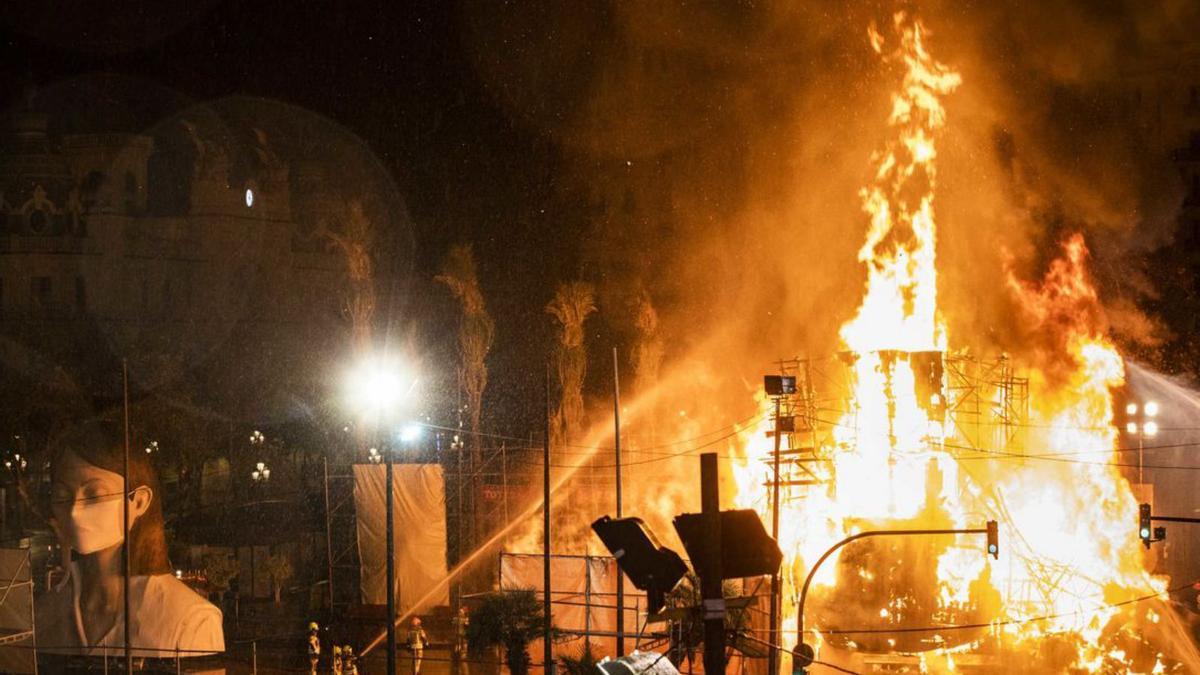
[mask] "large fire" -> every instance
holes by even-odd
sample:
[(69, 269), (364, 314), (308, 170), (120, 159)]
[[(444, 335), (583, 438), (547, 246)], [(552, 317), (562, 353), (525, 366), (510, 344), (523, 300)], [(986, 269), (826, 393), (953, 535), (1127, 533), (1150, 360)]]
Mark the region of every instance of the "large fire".
[[(1086, 268), (1087, 249), (1082, 236), (1070, 237), (1042, 280), (1025, 282), (1010, 273), (1009, 290), (1038, 346), (1033, 356), (979, 360), (950, 338), (938, 306), (934, 199), (938, 134), (947, 120), (940, 100), (962, 83), (959, 75), (930, 55), (925, 27), (903, 12), (885, 30), (869, 29), (870, 43), (885, 65), (903, 73), (888, 120), (891, 138), (874, 157), (874, 179), (860, 192), (870, 225), (858, 258), (866, 266), (867, 284), (859, 311), (839, 331), (844, 351), (835, 358), (805, 362), (795, 424), (782, 491), (780, 546), (785, 552), (783, 645), (795, 644), (797, 590), (815, 559), (839, 540), (858, 531), (897, 528), (981, 528), (986, 520), (999, 520), (1002, 544), (998, 561), (986, 556), (980, 535), (870, 538), (848, 546), (820, 568), (805, 614), (806, 640), (833, 661), (855, 652), (919, 654), (923, 669), (950, 672), (972, 663), (1000, 670), (1166, 672), (1194, 655), (1159, 600), (1167, 584), (1147, 573), (1135, 532), (1137, 501), (1115, 462), (1111, 389), (1124, 381), (1124, 363), (1105, 333), (1102, 311)], [(775, 423), (769, 416), (764, 424), (738, 439), (737, 504), (758, 508), (769, 523), (772, 444), (766, 433)], [(1008, 415), (1020, 395), (1027, 404), (1021, 416)], [(953, 371), (970, 385), (955, 387)]]

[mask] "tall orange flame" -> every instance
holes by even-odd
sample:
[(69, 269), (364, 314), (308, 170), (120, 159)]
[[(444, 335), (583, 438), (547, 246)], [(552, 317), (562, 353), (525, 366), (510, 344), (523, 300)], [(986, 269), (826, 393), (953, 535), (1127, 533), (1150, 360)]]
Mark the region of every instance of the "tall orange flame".
[[(906, 543), (853, 554), (850, 547), (824, 565), (815, 579), (816, 594), (843, 600), (832, 618), (807, 605), (804, 622), (828, 637), (857, 617), (859, 627), (943, 625), (970, 618), (995, 624), (990, 638), (978, 631), (954, 641), (954, 631), (929, 629), (922, 641), (874, 640), (872, 649), (934, 649), (921, 662), (925, 669), (954, 671), (956, 650), (975, 648), (985, 638), (1027, 655), (1050, 636), (1071, 648), (1055, 667), (1091, 670), (1119, 663), (1131, 670), (1131, 656), (1108, 646), (1118, 614), (1146, 621), (1155, 613), (1112, 603), (1165, 589), (1164, 581), (1147, 575), (1135, 536), (1136, 506), (1129, 484), (1112, 463), (1115, 441), (1111, 389), (1124, 381), (1123, 361), (1105, 333), (1102, 308), (1086, 269), (1087, 249), (1081, 236), (1071, 237), (1040, 283), (1011, 280), (1008, 289), (1025, 314), (1021, 319), (1041, 347), (1028, 363), (1009, 364), (1028, 368), (1031, 406), (1022, 435), (1029, 457), (1006, 446), (968, 440), (950, 412), (958, 404), (939, 365), (953, 357), (938, 305), (934, 200), (938, 134), (947, 121), (940, 99), (960, 85), (961, 76), (929, 55), (925, 26), (906, 13), (895, 14), (888, 37), (872, 26), (867, 36), (885, 64), (901, 66), (903, 74), (887, 121), (893, 135), (873, 158), (875, 173), (860, 195), (870, 223), (858, 258), (866, 267), (866, 285), (859, 311), (840, 330), (849, 383), (833, 408), (812, 404), (812, 452), (826, 461), (806, 468), (812, 478), (801, 487), (783, 487), (780, 544), (784, 551), (784, 635), (795, 635), (795, 590), (821, 552), (854, 531), (898, 526), (978, 528), (988, 519), (1000, 520), (1005, 543), (997, 562), (985, 557), (979, 537), (961, 536), (936, 543)], [(768, 489), (760, 469), (773, 455), (765, 436), (773, 420), (739, 440), (744, 461), (734, 463), (738, 505), (758, 507), (768, 517)], [(848, 589), (884, 585), (933, 578), (932, 583), (907, 594), (886, 589), (868, 597), (847, 598)], [(834, 641), (840, 649), (865, 648), (866, 640), (852, 636)], [(1001, 391), (980, 394), (987, 405), (999, 405)], [(1150, 667), (1164, 667), (1155, 654)], [(901, 560), (924, 555), (927, 562)]]

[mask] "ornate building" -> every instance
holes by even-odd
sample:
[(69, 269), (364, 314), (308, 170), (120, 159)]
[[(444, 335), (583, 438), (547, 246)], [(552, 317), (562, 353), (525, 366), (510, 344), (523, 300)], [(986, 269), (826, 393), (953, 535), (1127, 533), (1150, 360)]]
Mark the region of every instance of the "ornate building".
[(128, 360), (134, 398), (159, 395), (228, 420), (274, 421), (289, 415), (288, 406), (311, 405), (312, 383), (327, 375), (321, 367), (346, 347), (346, 327), (341, 315), (344, 263), (318, 228), (335, 228), (341, 204), (327, 192), (321, 162), (296, 162), (296, 171), (277, 154), (263, 131), (184, 119), (152, 135), (120, 133), (53, 135), (45, 114), (27, 109), (14, 113), (5, 130), (0, 161), (0, 372), (5, 380), (6, 431), (19, 433), (37, 407), (115, 400), (120, 392), (121, 360)]

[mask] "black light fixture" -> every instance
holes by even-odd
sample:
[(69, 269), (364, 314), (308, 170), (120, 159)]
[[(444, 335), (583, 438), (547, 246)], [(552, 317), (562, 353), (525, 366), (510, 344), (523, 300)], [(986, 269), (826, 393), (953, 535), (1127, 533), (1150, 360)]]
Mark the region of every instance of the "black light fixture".
[(662, 609), (665, 603), (665, 595), (676, 587), (687, 571), (687, 566), (676, 552), (662, 546), (640, 518), (632, 517), (613, 519), (606, 515), (592, 523), (592, 528), (616, 560), (620, 569), (638, 589), (648, 593), (648, 610), (652, 615)]
[[(758, 513), (750, 509), (721, 511), (721, 570), (723, 579), (730, 579), (774, 574), (780, 567), (783, 557), (777, 543), (766, 531)], [(680, 514), (674, 520), (674, 526), (691, 560), (695, 562), (703, 559), (708, 534), (702, 514)], [(697, 570), (703, 577), (703, 570)]]
[(764, 388), (768, 396), (776, 396), (791, 395), (796, 393), (796, 377), (783, 375), (766, 375), (764, 378)]

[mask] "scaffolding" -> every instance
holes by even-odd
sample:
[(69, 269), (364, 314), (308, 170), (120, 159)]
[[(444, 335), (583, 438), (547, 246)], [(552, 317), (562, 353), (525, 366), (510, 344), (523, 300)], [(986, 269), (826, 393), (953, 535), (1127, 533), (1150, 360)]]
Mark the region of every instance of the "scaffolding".
[[(815, 491), (832, 491), (837, 472), (836, 455), (863, 442), (865, 418), (855, 394), (857, 377), (868, 367), (880, 376), (881, 396), (874, 404), (887, 406), (887, 428), (872, 428), (868, 433), (886, 433), (896, 460), (906, 453), (938, 452), (952, 457), (996, 453), (1024, 462), (1030, 405), (1029, 379), (1017, 372), (1007, 355), (984, 359), (967, 352), (889, 350), (865, 354), (842, 352), (823, 357), (780, 359), (776, 364), (779, 374), (795, 378), (795, 390), (772, 399), (779, 407), (778, 419), (767, 435), (779, 433), (778, 455), (773, 451), (763, 454), (767, 470), (767, 499), (772, 503), (778, 490), (781, 510), (793, 509)], [(918, 422), (929, 425), (916, 434), (902, 426), (900, 410), (923, 409)], [(916, 447), (897, 448), (897, 438), (907, 438), (910, 447), (919, 436)], [(935, 500), (937, 481), (928, 482), (927, 497)], [(776, 459), (779, 463), (778, 478), (771, 474)], [(901, 378), (900, 363), (908, 368)]]
[[(914, 372), (914, 392), (897, 392), (887, 377), (888, 406), (895, 407), (900, 397), (916, 396), (916, 405), (926, 410), (930, 420), (941, 425), (942, 433), (930, 437), (929, 444), (957, 455), (967, 450), (1021, 455), (1026, 452), (1025, 436), (1030, 406), (1028, 378), (1019, 375), (1006, 355), (984, 360), (964, 352), (919, 351), (909, 352), (891, 350), (874, 353), (883, 369), (889, 373), (897, 362), (906, 362)], [(854, 398), (854, 365), (861, 356), (847, 351), (826, 357), (780, 359), (776, 364), (779, 374), (796, 378), (795, 392), (779, 396), (780, 474), (778, 485), (769, 479), (768, 490), (785, 489), (781, 502), (805, 497), (807, 488), (829, 482), (833, 476), (831, 458), (838, 445), (853, 445), (859, 405)], [(775, 461), (774, 450), (763, 460), (769, 465)]]

